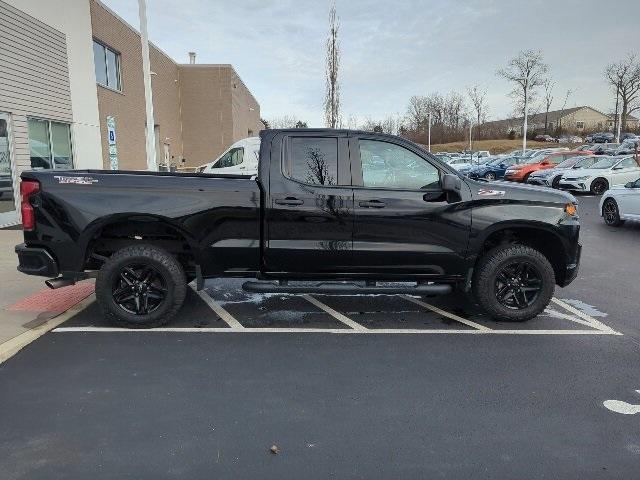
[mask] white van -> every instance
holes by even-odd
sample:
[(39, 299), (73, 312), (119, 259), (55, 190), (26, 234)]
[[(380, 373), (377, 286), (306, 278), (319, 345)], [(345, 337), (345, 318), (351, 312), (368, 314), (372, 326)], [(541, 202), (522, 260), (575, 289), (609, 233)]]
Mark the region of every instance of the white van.
[(207, 173), (225, 175), (257, 175), (258, 171), (258, 160), (260, 144), (260, 137), (251, 137), (238, 141), (229, 147), (222, 155), (212, 162), (199, 167), (195, 170), (200, 173)]

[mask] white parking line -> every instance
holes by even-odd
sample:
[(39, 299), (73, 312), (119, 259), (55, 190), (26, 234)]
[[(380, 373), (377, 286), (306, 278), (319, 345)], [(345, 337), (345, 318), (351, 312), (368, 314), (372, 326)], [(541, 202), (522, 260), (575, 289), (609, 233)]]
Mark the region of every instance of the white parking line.
[[(614, 334), (623, 335), (615, 331), (610, 327), (590, 316), (570, 305), (554, 297), (553, 296), (552, 301), (563, 308), (579, 317), (588, 322), (589, 326), (602, 331), (607, 332), (611, 332)], [(582, 323), (581, 321), (576, 323)], [(578, 321), (574, 319), (573, 321)]]
[(221, 306), (209, 295), (203, 291), (198, 291), (193, 284), (190, 284), (191, 287), (208, 306), (224, 321), (229, 325), (231, 329), (236, 330), (242, 330), (245, 328), (228, 312)]
[(329, 306), (323, 303), (311, 296), (307, 294), (303, 294), (302, 297), (303, 298), (324, 311), (342, 323), (357, 331), (367, 331), (368, 329), (360, 324), (352, 320), (341, 313), (335, 310)]
[(115, 327), (58, 327), (52, 332), (61, 333), (84, 332), (89, 333), (113, 333), (117, 332), (128, 333), (158, 333), (162, 332), (177, 333), (321, 333), (344, 334), (460, 334), (487, 335), (621, 335), (615, 332), (592, 329), (586, 330), (495, 330), (487, 329), (483, 330), (459, 329), (366, 329), (358, 330), (349, 328), (337, 329), (307, 328), (257, 328), (253, 327), (240, 329), (227, 328), (193, 327), (162, 327), (150, 329), (135, 329)]
[(469, 320), (467, 320), (454, 314), (445, 311), (439, 308), (410, 296), (408, 295), (399, 295), (403, 298), (416, 304), (448, 318), (452, 319), (458, 322), (472, 327), (478, 330), (492, 330), (492, 329)]

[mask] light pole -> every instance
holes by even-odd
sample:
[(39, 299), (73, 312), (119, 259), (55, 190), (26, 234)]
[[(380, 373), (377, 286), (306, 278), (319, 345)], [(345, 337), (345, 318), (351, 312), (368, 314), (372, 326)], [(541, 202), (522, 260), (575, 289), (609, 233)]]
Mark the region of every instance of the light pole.
[(431, 152), (431, 113), (429, 113), (428, 116), (428, 151)]
[(148, 37), (146, 7), (146, 0), (138, 0), (139, 8), (140, 34), (141, 38), (142, 56), (146, 118), (146, 141), (147, 169), (153, 171), (157, 171), (155, 144), (155, 128), (153, 104), (151, 78)]
[(529, 77), (527, 76), (524, 80), (524, 117), (523, 132), (522, 151), (522, 155), (524, 155), (526, 151), (527, 139), (528, 115), (528, 87)]
[[(472, 120), (469, 120), (469, 150), (472, 151)], [(473, 158), (473, 154), (471, 151), (471, 155)]]

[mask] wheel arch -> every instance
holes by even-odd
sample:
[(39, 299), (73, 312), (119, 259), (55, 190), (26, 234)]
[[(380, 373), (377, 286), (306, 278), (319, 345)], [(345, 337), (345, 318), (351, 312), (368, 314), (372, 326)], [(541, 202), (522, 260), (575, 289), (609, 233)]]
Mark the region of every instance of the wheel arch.
[(479, 260), (487, 251), (504, 244), (520, 244), (532, 247), (542, 253), (553, 266), (557, 284), (562, 284), (566, 274), (567, 250), (563, 237), (554, 230), (553, 226), (542, 222), (523, 222), (509, 221), (496, 224), (487, 229), (479, 239), (478, 244), (479, 248), (474, 267), (478, 264)]
[(196, 239), (178, 223), (169, 218), (160, 215), (128, 213), (124, 214), (116, 214), (100, 218), (89, 225), (78, 240), (79, 247), (83, 253), (83, 264), (79, 268), (85, 270), (87, 266), (92, 267), (92, 254), (113, 253), (127, 244), (143, 243), (155, 245), (167, 249), (173, 253), (182, 255), (181, 262), (185, 268), (184, 262), (188, 257), (194, 264), (198, 264), (200, 259), (200, 250)]

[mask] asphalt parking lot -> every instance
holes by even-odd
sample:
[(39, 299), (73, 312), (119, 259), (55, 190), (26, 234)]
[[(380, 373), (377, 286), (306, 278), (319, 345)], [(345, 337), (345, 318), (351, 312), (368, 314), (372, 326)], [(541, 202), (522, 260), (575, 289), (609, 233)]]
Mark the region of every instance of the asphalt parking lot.
[(554, 301), (543, 315), (522, 325), (491, 321), (464, 297), (420, 298), (400, 296), (251, 295), (240, 290), (240, 281), (209, 281), (204, 292), (190, 291), (185, 307), (168, 327), (149, 331), (120, 330), (104, 323), (94, 302), (0, 366), (0, 462), (3, 478), (326, 478), (636, 478), (640, 461), (640, 415), (616, 413), (603, 405), (609, 399), (640, 405), (640, 321), (637, 314), (638, 264), (636, 257), (640, 226), (606, 227), (597, 213), (598, 197), (580, 196), (583, 256), (579, 278), (566, 289), (557, 289)]

